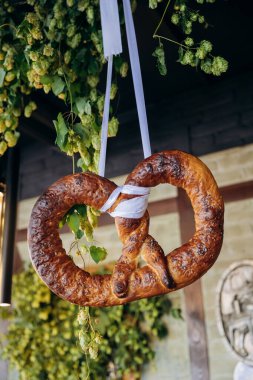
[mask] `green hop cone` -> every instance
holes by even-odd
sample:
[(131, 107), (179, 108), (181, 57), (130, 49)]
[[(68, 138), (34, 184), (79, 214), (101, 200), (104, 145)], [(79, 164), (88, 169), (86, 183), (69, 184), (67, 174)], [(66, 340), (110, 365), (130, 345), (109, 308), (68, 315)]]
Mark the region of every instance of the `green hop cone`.
[(92, 227), (93, 228), (97, 227), (98, 223), (98, 219), (96, 215), (94, 215), (94, 214), (91, 210), (91, 208), (87, 206), (87, 214), (88, 220), (90, 224)]
[(16, 77), (16, 75), (13, 71), (9, 71), (5, 76), (5, 80), (8, 82), (9, 82), (13, 81)]
[(89, 313), (88, 308), (81, 308), (79, 311), (77, 318), (77, 320), (80, 326), (81, 325), (85, 325), (87, 322), (89, 317)]
[(185, 45), (190, 47), (194, 45), (194, 41), (191, 37), (187, 37), (184, 41)]
[(123, 62), (120, 67), (120, 70), (119, 71), (122, 78), (125, 78), (127, 76), (128, 70), (129, 67), (127, 62)]
[(92, 345), (88, 350), (90, 358), (94, 360), (97, 359), (98, 355), (98, 346), (96, 345)]
[(196, 53), (196, 57), (200, 59), (201, 60), (202, 60), (206, 57), (207, 53), (207, 51), (201, 46), (197, 49)]
[(97, 91), (94, 87), (90, 92), (89, 97), (91, 101), (92, 102), (96, 102), (98, 95), (97, 96)]
[(82, 159), (83, 164), (88, 167), (90, 165), (91, 161), (91, 157), (88, 150), (85, 145), (83, 141), (79, 141), (77, 142), (78, 152), (79, 152)]
[(118, 131), (119, 123), (118, 119), (114, 117), (111, 117), (113, 118), (109, 121), (108, 126), (108, 137), (114, 137), (116, 136)]
[(175, 14), (172, 14), (171, 18), (171, 22), (175, 25), (178, 25), (180, 18), (178, 14), (177, 13), (173, 13)]
[(193, 52), (191, 50), (187, 50), (184, 55), (181, 62), (184, 65), (191, 65), (194, 61), (195, 57)]
[(87, 77), (87, 81), (88, 85), (92, 88), (94, 88), (98, 85), (99, 81), (99, 77), (94, 75), (90, 75)]
[(227, 71), (228, 67), (228, 61), (223, 58), (224, 57), (216, 56), (218, 57), (214, 57), (212, 64), (212, 74), (216, 76), (220, 76), (223, 73)]
[(16, 118), (17, 117), (21, 116), (21, 108), (20, 108), (16, 107), (18, 108), (13, 108), (13, 114)]
[(198, 20), (199, 23), (202, 24), (205, 22), (205, 17), (201, 15), (199, 15)]
[(29, 53), (29, 57), (32, 61), (36, 62), (39, 58), (39, 53), (35, 51), (30, 51)]
[(97, 102), (97, 107), (100, 113), (104, 112), (103, 111), (104, 105), (104, 95), (102, 95), (98, 97)]
[(196, 22), (198, 19), (198, 13), (192, 12), (191, 12), (190, 16), (190, 20), (194, 22)]
[(87, 214), (88, 220), (89, 222), (92, 227), (92, 228), (96, 228), (98, 224), (98, 220), (97, 216), (93, 214), (90, 207), (87, 207)]
[(3, 155), (6, 151), (8, 147), (7, 143), (4, 141), (0, 141), (0, 155)]
[(31, 35), (34, 40), (41, 40), (43, 37), (41, 30), (41, 28), (37, 26), (34, 26), (30, 31)]
[(90, 0), (79, 0), (77, 5), (78, 9), (78, 11), (83, 12), (86, 10), (89, 4)]
[(200, 66), (201, 70), (207, 74), (212, 74), (212, 61), (209, 59), (204, 60), (202, 61)]
[(16, 144), (20, 134), (19, 133), (19, 132), (6, 131), (4, 135), (5, 140), (7, 143), (9, 147), (14, 147)]
[(67, 30), (67, 37), (71, 38), (72, 37), (75, 35), (76, 31), (76, 26), (73, 24), (69, 24)]
[(84, 227), (83, 229), (86, 239), (88, 242), (92, 242), (93, 240), (93, 229), (91, 225), (88, 221), (85, 221), (83, 227)]
[(95, 131), (92, 135), (91, 140), (92, 146), (93, 146), (95, 150), (99, 150), (100, 149), (101, 141), (100, 137)]
[(69, 50), (67, 50), (64, 55), (64, 62), (67, 66), (70, 62), (71, 60), (71, 51)]
[(33, 25), (37, 25), (39, 21), (38, 18), (38, 16), (34, 13), (30, 12), (26, 15), (26, 19), (29, 23)]
[(24, 115), (26, 118), (30, 118), (32, 113), (32, 109), (29, 105), (29, 104), (25, 107), (24, 111)]
[(116, 96), (118, 88), (117, 84), (113, 83), (111, 87), (110, 95), (110, 99), (113, 100)]
[(79, 45), (81, 41), (82, 37), (80, 33), (76, 33), (78, 34), (75, 34), (73, 38), (69, 40), (68, 41), (68, 45), (73, 49), (77, 48)]
[(160, 41), (160, 43), (155, 50), (152, 55), (153, 56), (157, 59), (157, 66), (159, 71), (161, 75), (165, 76), (167, 73), (167, 68), (165, 59), (165, 55), (163, 45)]
[(201, 48), (207, 52), (208, 53), (212, 51), (212, 44), (211, 42), (206, 40), (202, 40), (200, 43)]
[(44, 46), (43, 51), (43, 55), (49, 57), (53, 56), (54, 52), (54, 50), (50, 44), (48, 44)]
[(85, 352), (87, 352), (88, 348), (89, 348), (90, 338), (88, 334), (84, 331), (80, 330), (82, 331), (79, 331), (79, 342), (81, 349)]
[(94, 8), (91, 6), (89, 6), (86, 11), (86, 16), (87, 22), (91, 25), (95, 24), (94, 23)]
[(68, 7), (72, 7), (74, 4), (74, 0), (66, 0), (66, 3)]

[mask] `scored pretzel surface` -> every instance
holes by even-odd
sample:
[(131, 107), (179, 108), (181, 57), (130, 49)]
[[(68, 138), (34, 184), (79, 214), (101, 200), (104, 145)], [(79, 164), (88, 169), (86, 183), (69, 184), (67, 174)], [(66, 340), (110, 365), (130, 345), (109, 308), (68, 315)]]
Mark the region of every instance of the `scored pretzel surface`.
[[(180, 151), (174, 150), (155, 154), (142, 161), (127, 178), (126, 184), (144, 187), (153, 187), (163, 183), (168, 183), (184, 189), (189, 196), (194, 212), (196, 230), (189, 242), (174, 250), (165, 257), (161, 248), (154, 238), (148, 234), (149, 222), (149, 215), (147, 211), (141, 219), (114, 218), (120, 239), (123, 244), (122, 255), (116, 264), (112, 275), (92, 275), (75, 265), (71, 258), (65, 252), (59, 234), (59, 222), (70, 208), (76, 204), (85, 204), (97, 209), (101, 208), (116, 187), (114, 183), (107, 179), (91, 173), (83, 173), (66, 176), (54, 183), (38, 200), (33, 209), (28, 230), (28, 240), (31, 259), (36, 271), (49, 288), (60, 297), (78, 305), (103, 307), (122, 304), (135, 300), (163, 294), (185, 287), (201, 277), (215, 262), (222, 246), (223, 232), (224, 205), (216, 183), (209, 169), (197, 158), (191, 155)], [(121, 194), (109, 211), (113, 210), (118, 203), (134, 196)], [(138, 268), (138, 257), (140, 253), (148, 265)]]

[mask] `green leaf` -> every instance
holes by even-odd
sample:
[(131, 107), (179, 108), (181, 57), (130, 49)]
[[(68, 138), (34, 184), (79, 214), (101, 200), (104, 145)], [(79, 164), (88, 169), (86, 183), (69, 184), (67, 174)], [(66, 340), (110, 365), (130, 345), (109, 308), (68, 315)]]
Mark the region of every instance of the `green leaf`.
[(84, 233), (83, 231), (79, 229), (75, 234), (75, 238), (77, 239), (81, 239), (83, 237)]
[(80, 224), (80, 218), (78, 214), (74, 212), (73, 214), (69, 215), (69, 217), (67, 221), (67, 223), (72, 232), (76, 234), (78, 233)]
[(88, 73), (91, 74), (95, 75), (99, 73), (100, 68), (97, 61), (95, 60), (91, 60), (91, 62), (89, 64), (88, 69)]
[(56, 130), (57, 135), (55, 143), (57, 144), (62, 151), (65, 151), (65, 145), (67, 141), (68, 129), (66, 125), (65, 121), (61, 113), (59, 113), (57, 119), (57, 121), (54, 120), (53, 122)]
[(58, 76), (54, 76), (52, 82), (52, 90), (53, 92), (56, 96), (60, 94), (63, 90), (65, 86), (65, 84), (63, 80)]
[(3, 68), (0, 68), (0, 87), (4, 86), (3, 85), (4, 80), (6, 72)]
[(182, 314), (182, 310), (179, 308), (172, 308), (171, 311), (172, 316), (176, 319), (181, 319), (183, 320)]
[(80, 115), (83, 115), (85, 113), (89, 115), (91, 114), (91, 107), (90, 102), (85, 99), (87, 98), (82, 97), (78, 97), (75, 103), (78, 111)]
[(53, 81), (51, 76), (45, 75), (40, 78), (40, 82), (45, 85), (48, 85), (52, 83), (52, 81)]
[(178, 50), (179, 57), (177, 61), (178, 62), (180, 62), (180, 64), (184, 56), (184, 49), (180, 46)]
[(76, 204), (75, 209), (81, 217), (85, 218), (87, 215), (87, 209), (86, 205), (77, 205)]
[(80, 123), (77, 123), (73, 125), (73, 129), (76, 133), (77, 134), (80, 136), (83, 141), (84, 141), (89, 138), (89, 133), (87, 129)]
[(107, 254), (107, 253), (106, 249), (101, 247), (91, 246), (90, 249), (90, 254), (93, 260), (97, 263), (104, 260), (106, 258)]

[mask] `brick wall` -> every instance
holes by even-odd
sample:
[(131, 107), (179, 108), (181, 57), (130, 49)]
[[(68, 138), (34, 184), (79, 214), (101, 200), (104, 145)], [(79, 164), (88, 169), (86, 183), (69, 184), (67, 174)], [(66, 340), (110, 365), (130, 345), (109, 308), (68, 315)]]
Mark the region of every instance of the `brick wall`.
[[(253, 70), (235, 77), (215, 81), (207, 82), (202, 87), (174, 95), (157, 104), (148, 105), (149, 124), (153, 153), (165, 149), (180, 149), (197, 155), (201, 155), (237, 146), (241, 146), (253, 141)], [(72, 173), (72, 160), (59, 152), (57, 148), (34, 141), (30, 146), (21, 151), (21, 168), (20, 199), (24, 199), (39, 195), (48, 186), (60, 177)], [(118, 115), (121, 121), (118, 137), (108, 140), (108, 156), (106, 170), (107, 177), (112, 177), (128, 173), (143, 157), (139, 129), (136, 117), (136, 111), (123, 115)]]

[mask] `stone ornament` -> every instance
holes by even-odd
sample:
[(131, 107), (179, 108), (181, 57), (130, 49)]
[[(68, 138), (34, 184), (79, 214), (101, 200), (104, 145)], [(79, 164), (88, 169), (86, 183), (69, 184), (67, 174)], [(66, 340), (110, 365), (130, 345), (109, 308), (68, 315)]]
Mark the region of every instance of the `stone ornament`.
[[(85, 204), (97, 209), (101, 209), (117, 186), (105, 178), (89, 172), (70, 175), (60, 179), (47, 189), (34, 206), (29, 224), (28, 233), (29, 248), (32, 262), (39, 276), (55, 294), (73, 303), (84, 306), (110, 306), (122, 304), (139, 299), (167, 293), (184, 287), (199, 279), (213, 265), (219, 254), (222, 245), (223, 235), (224, 204), (216, 183), (209, 169), (197, 158), (191, 155), (180, 151), (175, 150), (157, 153), (142, 161), (128, 177), (125, 184), (149, 188), (165, 183), (184, 188), (193, 206), (196, 230), (192, 238), (186, 243), (165, 256), (162, 249), (153, 237), (149, 235), (149, 215), (147, 211), (138, 219), (115, 217), (115, 224), (123, 246), (122, 253), (114, 268), (112, 275), (91, 275), (86, 271), (76, 266), (72, 260), (65, 252), (59, 234), (59, 222), (70, 208), (77, 204)], [(120, 194), (116, 201), (108, 211), (112, 212), (119, 203), (133, 197), (133, 195)], [(140, 267), (138, 261), (140, 254), (147, 265)]]
[(234, 371), (234, 375), (233, 380), (252, 380), (253, 378), (253, 367), (246, 364), (242, 362), (238, 362), (236, 366)]
[(239, 262), (233, 263), (224, 273), (218, 287), (218, 322), (219, 330), (230, 350), (243, 362), (248, 365), (253, 365), (253, 260), (243, 260)]

